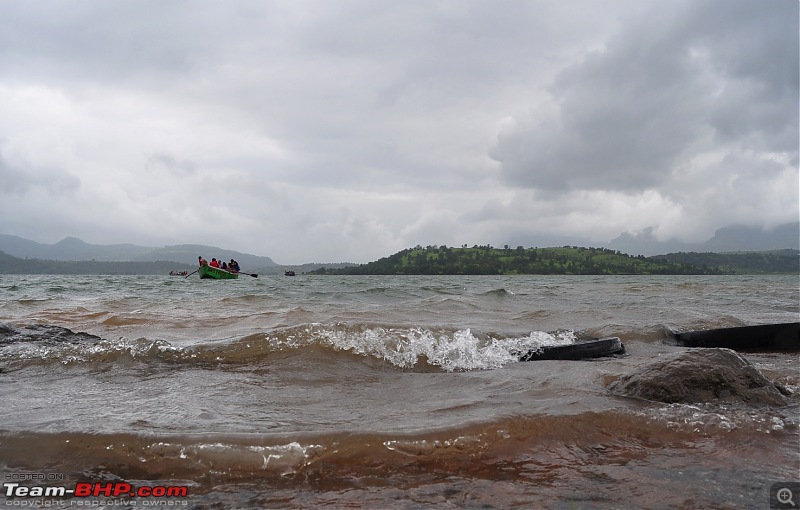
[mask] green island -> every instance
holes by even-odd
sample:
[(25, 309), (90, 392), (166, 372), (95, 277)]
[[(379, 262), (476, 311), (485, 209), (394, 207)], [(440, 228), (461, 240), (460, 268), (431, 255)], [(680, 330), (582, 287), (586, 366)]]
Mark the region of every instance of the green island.
[(329, 275), (503, 275), (526, 274), (593, 275), (631, 274), (658, 275), (786, 274), (800, 273), (800, 251), (791, 249), (765, 252), (715, 253), (677, 253), (647, 257), (641, 255), (633, 256), (605, 248), (588, 248), (573, 246), (546, 248), (494, 248), (488, 245), (456, 248), (444, 246), (416, 246), (369, 263), (341, 268), (319, 268), (306, 274)]

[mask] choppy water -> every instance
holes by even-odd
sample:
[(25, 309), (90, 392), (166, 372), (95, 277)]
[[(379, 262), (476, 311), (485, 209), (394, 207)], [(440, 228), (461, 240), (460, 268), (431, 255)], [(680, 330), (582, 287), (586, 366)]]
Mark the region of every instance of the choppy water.
[[(675, 350), (668, 331), (798, 321), (800, 312), (797, 276), (619, 276), (263, 277), (221, 282), (178, 277), (1, 275), (0, 280), (0, 322), (17, 329), (34, 324), (55, 325), (96, 336), (66, 341), (38, 336), (0, 343), (0, 475), (7, 481), (22, 473), (41, 473), (67, 481), (126, 481), (135, 485), (188, 485), (190, 494), (179, 503), (198, 508), (342, 508), (768, 508), (770, 486), (777, 481), (800, 481), (800, 377), (797, 353), (765, 353), (745, 355), (766, 376), (795, 391), (784, 408), (716, 404), (670, 405), (613, 397), (606, 390), (607, 383)], [(625, 357), (583, 361), (516, 362), (519, 353), (542, 346), (570, 343), (583, 337), (620, 336), (629, 352)]]

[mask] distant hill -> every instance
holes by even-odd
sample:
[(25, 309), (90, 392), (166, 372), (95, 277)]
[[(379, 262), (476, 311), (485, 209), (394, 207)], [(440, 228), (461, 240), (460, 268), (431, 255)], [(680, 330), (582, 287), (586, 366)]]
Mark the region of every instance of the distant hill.
[[(149, 275), (153, 274), (166, 275), (173, 271), (184, 271), (191, 272), (197, 269), (196, 258), (187, 264), (171, 261), (160, 260), (150, 261), (110, 261), (88, 260), (57, 260), (34, 258), (19, 258), (0, 251), (0, 274), (62, 274), (66, 275), (75, 274), (98, 275)], [(269, 275), (283, 275), (285, 270), (293, 270), (298, 274), (315, 270), (321, 267), (338, 268), (354, 264), (342, 263), (329, 264), (311, 263), (294, 266), (276, 266), (270, 267), (246, 266), (245, 272), (252, 274)], [(247, 256), (234, 257), (239, 261), (248, 260)], [(195, 252), (196, 245), (188, 245), (191, 249), (192, 257)], [(209, 247), (198, 246), (203, 250)]]
[(166, 261), (192, 265), (196, 265), (198, 256), (202, 255), (209, 260), (213, 257), (225, 260), (236, 259), (242, 268), (252, 270), (277, 267), (276, 263), (269, 257), (257, 256), (211, 246), (199, 245), (176, 245), (159, 248), (128, 244), (94, 245), (73, 237), (68, 237), (54, 244), (44, 244), (11, 235), (0, 234), (0, 250), (15, 257), (59, 261), (72, 261), (145, 262)]
[(800, 249), (800, 222), (786, 224), (770, 229), (740, 225), (735, 225), (717, 229), (713, 237), (701, 243), (685, 243), (678, 241), (659, 241), (654, 238), (652, 229), (646, 229), (637, 235), (626, 233), (612, 240), (607, 246), (613, 249), (629, 253), (649, 255), (664, 254), (678, 252), (718, 253), (733, 252), (755, 252), (788, 249)]
[(132, 260), (143, 261), (167, 260), (197, 265), (197, 258), (200, 254), (210, 261), (212, 257), (225, 261), (232, 259), (237, 260), (242, 268), (260, 269), (265, 268), (273, 268), (278, 266), (271, 258), (242, 253), (237, 251), (227, 250), (216, 247), (201, 245), (172, 245), (152, 250), (138, 255)]
[(743, 252), (764, 251), (788, 249), (800, 249), (800, 222), (782, 225), (770, 230), (744, 226), (731, 226), (719, 229), (715, 232), (714, 236), (703, 244), (703, 251), (710, 252)]
[(92, 245), (74, 237), (67, 237), (55, 244), (43, 244), (16, 236), (0, 234), (0, 250), (12, 256), (23, 258), (34, 258), (52, 260), (86, 260), (115, 261), (130, 261), (140, 254), (157, 248), (139, 246), (128, 244), (102, 245)]
[(800, 250), (776, 250), (775, 251), (722, 253), (713, 253), (683, 252), (654, 256), (648, 259), (677, 263), (688, 264), (703, 267), (715, 267), (727, 273), (744, 274), (769, 274), (792, 273), (800, 274)]
[(455, 248), (431, 246), (424, 248), (418, 246), (369, 263), (340, 269), (322, 268), (312, 272), (316, 274), (394, 275), (410, 274), (451, 275), (467, 274), (484, 275), (509, 274), (562, 274), (571, 275), (636, 274), (680, 274), (791, 273), (799, 273), (800, 250), (787, 250), (770, 254), (703, 254), (699, 257), (664, 256), (647, 258), (641, 255), (635, 257), (604, 248), (585, 248), (581, 247), (496, 249), (489, 246), (475, 246), (471, 248)]
[(714, 236), (704, 242), (690, 243), (673, 240), (663, 241), (656, 239), (652, 226), (635, 233), (626, 232), (606, 243), (593, 243), (587, 239), (570, 236), (532, 235), (514, 237), (505, 244), (510, 246), (537, 247), (560, 246), (569, 245), (586, 246), (593, 245), (635, 255), (649, 256), (679, 252), (726, 252), (765, 251), (787, 249), (800, 249), (800, 222), (792, 222), (770, 229), (740, 225), (733, 225), (716, 230)]
[(105, 261), (89, 260), (73, 261), (51, 260), (32, 258), (17, 258), (0, 250), (0, 274), (50, 274), (73, 275), (79, 274), (86, 275), (145, 275), (154, 274), (167, 275), (171, 271), (193, 271), (197, 265), (189, 265), (166, 261), (142, 262), (120, 261)]

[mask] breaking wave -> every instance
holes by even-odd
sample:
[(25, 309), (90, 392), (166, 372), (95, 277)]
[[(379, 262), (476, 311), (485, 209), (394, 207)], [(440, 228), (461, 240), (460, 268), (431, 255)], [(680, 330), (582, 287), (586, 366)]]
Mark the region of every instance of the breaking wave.
[(227, 365), (257, 364), (269, 360), (282, 353), (310, 349), (335, 357), (343, 353), (377, 359), (399, 369), (436, 367), (446, 372), (495, 369), (519, 360), (520, 354), (540, 350), (544, 347), (573, 344), (579, 338), (570, 330), (551, 332), (534, 331), (520, 336), (508, 336), (475, 332), (469, 329), (456, 329), (337, 323), (333, 324), (309, 324), (253, 334), (238, 338), (181, 346), (162, 340), (122, 338), (111, 340), (50, 326), (33, 332), (23, 331), (0, 338), (0, 371), (18, 370), (32, 365), (56, 363), (66, 365), (89, 363), (113, 363), (129, 361), (208, 365), (212, 364)]

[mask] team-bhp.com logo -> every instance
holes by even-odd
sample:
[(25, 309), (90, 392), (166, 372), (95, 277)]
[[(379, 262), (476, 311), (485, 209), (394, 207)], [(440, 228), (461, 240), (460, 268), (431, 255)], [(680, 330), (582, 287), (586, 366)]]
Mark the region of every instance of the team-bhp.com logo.
[(133, 497), (144, 498), (179, 498), (188, 496), (188, 486), (143, 486), (137, 487), (125, 482), (94, 483), (84, 482), (77, 483), (74, 488), (68, 488), (64, 486), (25, 486), (15, 482), (4, 482), (3, 491), (6, 497), (15, 498), (30, 498), (34, 497), (43, 498), (71, 497), (76, 498), (102, 497), (113, 498)]

